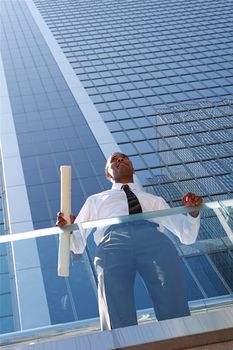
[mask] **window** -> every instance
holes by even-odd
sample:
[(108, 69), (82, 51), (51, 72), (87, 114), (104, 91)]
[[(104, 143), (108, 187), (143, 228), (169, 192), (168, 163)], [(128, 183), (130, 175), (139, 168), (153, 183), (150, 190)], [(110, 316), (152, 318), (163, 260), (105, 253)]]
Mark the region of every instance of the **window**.
[(198, 256), (185, 258), (194, 273), (196, 278), (201, 285), (205, 292), (208, 298), (209, 297), (213, 297), (215, 296), (227, 294), (228, 292), (222, 281), (221, 281), (216, 272), (210, 264), (206, 257), (207, 256), (202, 255)]
[(209, 255), (212, 261), (218, 270), (221, 274), (228, 285), (231, 289), (232, 291), (233, 289), (233, 255), (229, 252), (218, 252)]

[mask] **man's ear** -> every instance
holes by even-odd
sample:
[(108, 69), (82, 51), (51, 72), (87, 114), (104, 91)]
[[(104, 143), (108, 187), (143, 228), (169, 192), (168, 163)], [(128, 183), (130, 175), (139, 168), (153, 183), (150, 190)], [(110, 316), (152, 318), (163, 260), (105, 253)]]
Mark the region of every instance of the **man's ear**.
[(105, 172), (106, 179), (107, 178), (110, 182), (112, 178), (112, 176), (111, 175), (108, 171), (107, 169)]

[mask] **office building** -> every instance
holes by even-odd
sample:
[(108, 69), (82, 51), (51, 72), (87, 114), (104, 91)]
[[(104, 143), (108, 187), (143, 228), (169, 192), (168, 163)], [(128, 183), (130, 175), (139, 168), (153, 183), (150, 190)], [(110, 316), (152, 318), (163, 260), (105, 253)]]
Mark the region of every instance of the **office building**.
[[(1, 186), (3, 210), (0, 206), (1, 233), (29, 231), (53, 226), (60, 206), (60, 164), (72, 164), (72, 197), (73, 213), (77, 214), (88, 195), (111, 188), (104, 175), (105, 160), (112, 151), (119, 150), (129, 155), (135, 166), (137, 177), (146, 190), (161, 196), (173, 207), (181, 205), (180, 199), (185, 192), (194, 192), (203, 196), (206, 202), (232, 199), (233, 189), (233, 150), (232, 57), (232, 5), (230, 1), (140, 0), (1, 0), (1, 59), (2, 100), (1, 109)], [(95, 318), (98, 312), (94, 278), (89, 260), (94, 248), (93, 242), (89, 241), (90, 249), (79, 261), (72, 255), (70, 277), (66, 279), (57, 276), (57, 237), (50, 236), (0, 246), (1, 259), (0, 282), (0, 317), (1, 333)], [(190, 247), (175, 242), (182, 257), (190, 302), (217, 297), (232, 296), (233, 286), (233, 249), (226, 231), (212, 211), (204, 214), (197, 244)], [(149, 309), (151, 305), (142, 284), (138, 278), (135, 290), (138, 310)], [(226, 224), (229, 231), (232, 227), (231, 217)]]

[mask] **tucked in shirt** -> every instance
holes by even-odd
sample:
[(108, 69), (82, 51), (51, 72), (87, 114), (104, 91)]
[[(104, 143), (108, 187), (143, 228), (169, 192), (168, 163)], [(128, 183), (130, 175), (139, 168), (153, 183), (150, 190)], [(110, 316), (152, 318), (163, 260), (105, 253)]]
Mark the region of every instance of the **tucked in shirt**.
[[(116, 217), (128, 214), (128, 203), (125, 192), (121, 189), (122, 183), (114, 183), (112, 189), (95, 194), (87, 198), (75, 221), (79, 227), (79, 231), (74, 231), (71, 237), (71, 250), (75, 253), (80, 254), (84, 251), (86, 244), (86, 240), (91, 230), (84, 230), (81, 224), (84, 222), (101, 219)], [(162, 233), (165, 227), (180, 239), (181, 243), (187, 244), (191, 244), (196, 240), (200, 225), (200, 215), (196, 218), (189, 215), (179, 214), (148, 220), (159, 224), (159, 229)], [(130, 188), (138, 198), (143, 212), (162, 210), (170, 208), (167, 202), (162, 198), (146, 192), (136, 183), (128, 183)], [(103, 237), (106, 227), (104, 228), (97, 228), (94, 234), (94, 242), (98, 245)]]

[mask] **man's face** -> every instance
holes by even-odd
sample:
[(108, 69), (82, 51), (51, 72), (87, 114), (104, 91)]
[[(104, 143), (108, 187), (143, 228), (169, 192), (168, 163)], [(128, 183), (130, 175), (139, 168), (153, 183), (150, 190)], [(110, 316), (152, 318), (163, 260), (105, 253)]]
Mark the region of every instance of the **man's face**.
[(115, 182), (133, 182), (133, 175), (135, 171), (134, 170), (132, 163), (128, 157), (124, 154), (118, 152), (114, 152), (109, 158), (107, 162), (106, 171), (106, 176), (110, 181)]

